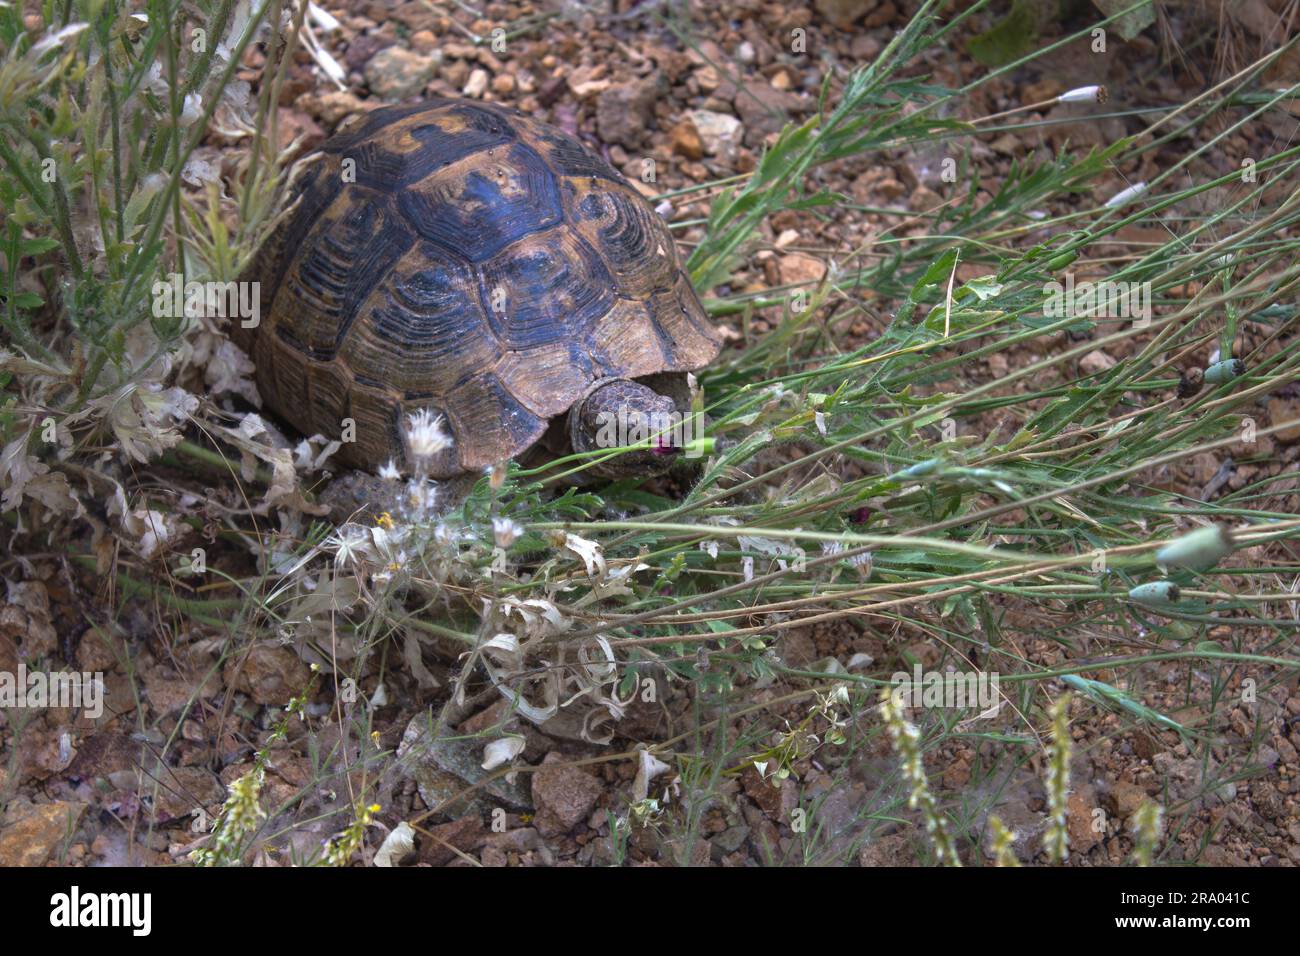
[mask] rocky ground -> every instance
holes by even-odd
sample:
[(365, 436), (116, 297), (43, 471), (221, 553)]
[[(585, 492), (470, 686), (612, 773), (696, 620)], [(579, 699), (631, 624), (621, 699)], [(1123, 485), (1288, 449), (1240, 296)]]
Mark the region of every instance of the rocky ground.
[[(692, 4), (691, 19), (654, 16), (672, 5), (619, 3), (611, 13), (568, 2), (486, 3), (477, 17), (456, 3), (327, 0), (339, 29), (316, 31), (341, 72), (334, 82), (303, 52), (281, 93), (280, 136), (309, 150), (359, 111), (423, 96), (462, 96), (511, 105), (584, 139), (650, 196), (749, 171), (785, 122), (811, 114), (825, 76), (873, 61), (915, 5), (897, 0), (822, 0), (804, 5), (753, 0)], [(191, 633), (173, 630), (143, 603), (120, 600), (112, 619), (95, 612), (100, 582), (56, 555), (32, 556), (0, 611), (0, 670), (13, 669), (19, 656), (60, 653), (79, 669), (107, 674), (107, 706), (99, 719), (57, 709), (6, 728), (18, 743), (0, 762), (0, 864), (171, 864), (183, 859), (281, 716), (281, 709), (310, 679), (306, 663), (288, 647), (262, 646), (219, 667), (216, 632), (196, 621)], [(611, 814), (623, 812), (639, 764), (583, 742), (573, 728), (524, 728), (525, 760), (539, 769), (510, 783), (494, 782), (480, 805), (452, 806), (428, 817), (417, 843), (419, 863), (517, 865), (820, 862), (909, 865), (924, 857), (924, 837), (915, 825), (881, 821), (895, 796), (880, 787), (892, 757), (879, 739), (801, 760), (785, 784), (775, 788), (752, 769), (723, 781), (693, 840), (670, 828), (636, 828), (624, 847), (611, 831)], [(1173, 663), (1143, 671), (1145, 703), (1193, 726), (1206, 719), (1223, 740), (1210, 766), (1193, 757), (1175, 733), (1132, 732), (1130, 723), (1076, 701), (1074, 789), (1071, 799), (1073, 865), (1118, 865), (1132, 849), (1126, 823), (1145, 797), (1157, 797), (1183, 812), (1168, 858), (1234, 866), (1300, 865), (1300, 693), (1294, 676), (1260, 689), (1257, 703), (1230, 707), (1211, 699), (1212, 674)], [(816, 174), (868, 210), (833, 210), (825, 222), (801, 212), (776, 215), (730, 291), (755, 291), (821, 277), (830, 261), (886, 230), (904, 238), (927, 228), (908, 217), (944, 202), (935, 152), (901, 152), (886, 162), (845, 161)], [(1113, 101), (1133, 108), (1181, 102), (1205, 88), (1211, 51), (1199, 52), (1198, 68), (1168, 63), (1166, 50), (1144, 35), (1102, 61), (1073, 44), (978, 91), (973, 116), (1045, 100), (1082, 83), (1106, 83)], [(451, 745), (412, 754), (410, 735), (438, 695), (400, 686), (374, 728), (378, 750), (402, 751), (409, 772), (394, 775), (379, 820), (390, 827), (437, 807), (485, 776), (479, 755)], [(1033, 861), (1045, 819), (1041, 767), (1035, 758), (1013, 773), (991, 773), (992, 745), (957, 741), (927, 758), (942, 800), (979, 792), (1023, 838), (1016, 852)], [(1152, 479), (1200, 497), (1287, 471), (1275, 508), (1300, 512), (1300, 435), (1282, 433), (1263, 440), (1250, 458), (1233, 463), (1205, 454)], [(990, 184), (1004, 176), (1013, 161), (1046, 160), (1056, 149), (1104, 143), (1141, 128), (1116, 119), (1045, 126), (1031, 136), (1002, 134), (978, 140), (973, 157)], [(840, 627), (791, 632), (780, 651), (792, 666), (868, 653), (880, 669), (939, 653), (908, 634)], [(268, 783), (271, 807), (319, 784), (313, 760), (331, 744), (294, 727), (274, 752)], [(635, 706), (618, 729), (617, 750), (681, 733), (693, 724), (693, 702), (681, 688), (667, 688), (655, 706)], [(1204, 156), (1189, 175), (1207, 179), (1236, 168), (1236, 155), (1258, 155), (1296, 131), (1260, 121), (1238, 131), (1234, 148)], [(1021, 620), (1007, 629), (1030, 636), (1019, 650), (1027, 660), (1050, 666), (1066, 652), (1050, 635), (1062, 621)], [(936, 53), (926, 66), (933, 82), (957, 86), (985, 70), (958, 50)], [(1176, 140), (1146, 154), (1143, 168), (1114, 171), (1112, 191), (1154, 174), (1188, 151)], [(460, 715), (459, 731), (472, 734), (504, 719), (504, 703), (487, 696)], [(814, 845), (791, 829), (789, 810), (815, 796), (824, 833)], [(1300, 414), (1300, 386), (1259, 408), (1261, 426)], [(678, 222), (703, 216), (710, 193), (674, 200), (667, 214)], [(972, 383), (1006, 374), (1006, 357), (967, 370)], [(503, 24), (511, 32), (503, 50), (473, 43)], [(249, 51), (240, 77), (256, 85), (262, 53)], [(230, 147), (211, 143), (201, 150), (214, 166), (229, 161)], [(747, 691), (747, 705), (782, 695), (775, 685)], [(772, 713), (798, 722), (807, 705), (773, 705)], [(870, 339), (881, 327), (863, 318), (849, 336)], [(1056, 106), (1045, 118), (1084, 117), (1078, 106)], [(507, 832), (492, 831), (492, 807), (507, 810)], [(1097, 350), (1082, 362), (1102, 368), (1116, 357)], [(684, 248), (699, 238), (698, 226), (676, 232)], [(789, 49), (795, 29), (807, 36), (803, 53)], [(1238, 693), (1241, 674), (1226, 676), (1226, 695)], [(1121, 239), (1164, 238), (1133, 229)], [(303, 840), (318, 841), (330, 833), (303, 830)], [(1260, 634), (1245, 649), (1266, 647)]]

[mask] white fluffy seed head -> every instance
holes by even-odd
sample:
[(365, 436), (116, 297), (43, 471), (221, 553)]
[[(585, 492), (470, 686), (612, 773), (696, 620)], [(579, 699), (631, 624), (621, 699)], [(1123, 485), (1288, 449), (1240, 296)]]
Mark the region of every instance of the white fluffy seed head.
[(452, 438), (443, 430), (443, 418), (426, 409), (421, 410), (407, 416), (406, 434), (412, 455), (418, 459), (430, 459), (452, 445)]

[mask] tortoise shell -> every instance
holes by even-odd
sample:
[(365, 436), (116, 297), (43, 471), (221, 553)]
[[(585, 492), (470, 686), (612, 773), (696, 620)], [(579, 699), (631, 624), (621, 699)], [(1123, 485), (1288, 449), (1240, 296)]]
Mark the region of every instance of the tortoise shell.
[(235, 327), (235, 340), (252, 355), (263, 401), (304, 433), (339, 437), (352, 418), (355, 437), (338, 454), (347, 465), (375, 470), (388, 461), (407, 462), (405, 417), (425, 409), (444, 416), (454, 442), (432, 462), (431, 476), (447, 477), (515, 457), (541, 439), (550, 419), (567, 411), (595, 380), (698, 369), (715, 359), (721, 344), (683, 270), (666, 224), (625, 178), (572, 137), (515, 111), (466, 101), (445, 100), (373, 111), (361, 123), (329, 140), (304, 178), (298, 202), (245, 277), (260, 282), (261, 322), (253, 331)]

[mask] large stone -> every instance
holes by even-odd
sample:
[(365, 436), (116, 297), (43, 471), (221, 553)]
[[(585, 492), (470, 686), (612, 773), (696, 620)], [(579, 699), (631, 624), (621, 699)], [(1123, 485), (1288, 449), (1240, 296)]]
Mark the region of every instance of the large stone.
[(85, 804), (56, 802), (36, 805), (14, 812), (14, 819), (0, 828), (0, 866), (8, 867), (13, 866), (32, 867), (45, 865), (53, 853), (76, 827), (85, 809)]
[[(1104, 836), (1104, 817), (1094, 813), (1097, 809), (1095, 795), (1091, 786), (1082, 787), (1067, 797), (1067, 829), (1072, 853), (1085, 854), (1095, 846)], [(1100, 831), (1094, 823), (1102, 824)]]
[(448, 820), (471, 814), (487, 814), (498, 808), (514, 811), (530, 811), (532, 804), (526, 790), (519, 784), (500, 776), (485, 783), (492, 774), (481, 767), (486, 740), (433, 738), (431, 732), (431, 716), (427, 713), (419, 713), (408, 724), (396, 754), (405, 774), (415, 780), (421, 798), (430, 810), (436, 810), (435, 819)]
[(596, 107), (596, 119), (598, 136), (606, 143), (617, 143), (625, 147), (634, 149), (640, 146), (654, 115), (654, 105), (661, 92), (661, 77), (657, 72), (649, 76), (611, 87), (598, 95)]
[(704, 148), (701, 136), (691, 120), (685, 119), (673, 127), (670, 133), (670, 142), (673, 153), (684, 157), (689, 160), (699, 160), (704, 155)]
[(225, 800), (227, 793), (219, 778), (208, 769), (196, 766), (183, 766), (177, 767), (155, 766), (154, 770), (143, 779), (141, 794), (152, 808), (152, 819), (160, 823), (183, 818), (218, 807)]
[(436, 56), (424, 56), (393, 45), (380, 51), (371, 57), (365, 68), (365, 76), (370, 89), (375, 95), (388, 99), (403, 99), (418, 94), (435, 75), (439, 61)]
[(533, 774), (532, 792), (538, 810), (534, 822), (539, 833), (545, 836), (556, 836), (567, 832), (588, 816), (603, 791), (603, 786), (597, 779), (579, 768), (563, 765), (564, 758), (551, 752), (543, 762), (543, 767)]
[(855, 22), (865, 14), (877, 6), (879, 0), (815, 0), (814, 6), (817, 12), (833, 26), (842, 30), (847, 30), (853, 27)]
[(687, 113), (687, 118), (694, 128), (706, 154), (719, 157), (726, 160), (733, 159), (741, 143), (744, 132), (742, 122), (733, 116), (708, 110), (695, 110)]
[(779, 272), (782, 283), (788, 285), (806, 285), (818, 282), (825, 276), (827, 265), (821, 260), (808, 254), (795, 252), (782, 256), (779, 263)]
[[(1268, 401), (1268, 411), (1272, 425), (1280, 425), (1292, 422), (1300, 423), (1300, 402), (1277, 398), (1273, 398)], [(1300, 442), (1300, 424), (1290, 424), (1274, 433), (1277, 440), (1284, 444), (1294, 444)]]
[(765, 80), (751, 80), (735, 93), (734, 104), (736, 112), (747, 131), (759, 136), (781, 131), (794, 115), (802, 112), (815, 105), (814, 101), (803, 98), (789, 91), (778, 90)]
[(1111, 787), (1106, 799), (1107, 808), (1121, 820), (1127, 820), (1135, 813), (1147, 799), (1145, 791), (1137, 785), (1125, 780), (1118, 780)]
[(258, 645), (252, 648), (246, 657), (236, 654), (229, 659), (223, 671), (223, 677), (228, 687), (250, 695), (255, 702), (262, 705), (284, 706), (296, 695), (301, 694), (310, 680), (310, 669), (290, 648), (276, 646)]

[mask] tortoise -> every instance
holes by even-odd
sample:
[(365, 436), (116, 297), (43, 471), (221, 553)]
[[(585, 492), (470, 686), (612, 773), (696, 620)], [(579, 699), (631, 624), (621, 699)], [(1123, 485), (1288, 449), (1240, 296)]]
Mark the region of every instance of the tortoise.
[[(721, 344), (683, 270), (665, 222), (621, 174), (574, 138), (518, 111), (476, 101), (434, 100), (375, 110), (354, 126), (333, 136), (301, 180), (297, 201), (243, 278), (260, 283), (261, 321), (251, 330), (234, 323), (233, 338), (254, 360), (258, 388), (266, 405), (303, 433), (339, 438), (351, 418), (356, 436), (337, 455), (344, 465), (374, 471), (389, 461), (414, 468), (407, 426), (410, 416), (441, 416), (453, 440), (420, 466), (433, 479), (466, 475), (535, 449), (551, 454), (597, 448), (602, 413), (647, 416), (686, 411), (686, 374), (715, 360)], [(607, 477), (652, 473), (672, 458), (648, 449), (608, 459), (600, 473)]]

